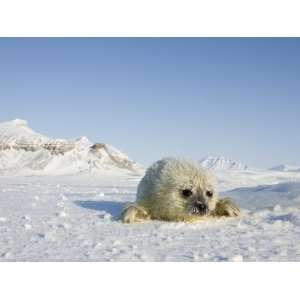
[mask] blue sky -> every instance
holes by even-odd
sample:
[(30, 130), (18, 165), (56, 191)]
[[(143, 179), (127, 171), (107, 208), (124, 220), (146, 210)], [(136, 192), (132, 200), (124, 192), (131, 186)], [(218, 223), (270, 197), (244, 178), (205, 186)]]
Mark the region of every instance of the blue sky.
[(109, 38), (8, 39), (0, 38), (0, 121), (18, 118), (27, 119), (31, 127), (44, 134), (55, 137), (75, 138), (85, 134), (93, 141), (110, 143), (125, 152), (132, 158), (145, 165), (165, 156), (183, 156), (199, 159), (206, 155), (224, 155), (252, 166), (266, 167), (281, 163), (300, 164), (300, 39), (228, 38)]

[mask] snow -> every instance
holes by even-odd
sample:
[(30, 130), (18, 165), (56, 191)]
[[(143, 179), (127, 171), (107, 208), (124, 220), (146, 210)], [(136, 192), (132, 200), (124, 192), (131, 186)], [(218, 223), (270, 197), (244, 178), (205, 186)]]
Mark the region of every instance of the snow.
[(206, 169), (219, 170), (246, 170), (249, 168), (241, 163), (230, 159), (223, 156), (218, 157), (208, 156), (200, 160), (200, 165)]
[(35, 132), (31, 129), (28, 127), (28, 123), (26, 120), (16, 119), (14, 120), (0, 123), (0, 143), (4, 143), (12, 145), (20, 143), (38, 144), (42, 143), (46, 143), (49, 139), (47, 137), (41, 134)]
[[(209, 157), (201, 161), (202, 166), (211, 170), (218, 178), (220, 195), (234, 198), (244, 211), (241, 219), (228, 219), (224, 218), (191, 224), (153, 221), (139, 224), (121, 224), (119, 217), (124, 207), (135, 200), (137, 185), (143, 174), (144, 170), (126, 155), (112, 146), (102, 143), (92, 143), (87, 137), (71, 140), (49, 138), (30, 129), (27, 121), (18, 119), (0, 124), (0, 261), (230, 261), (234, 262), (253, 261), (300, 261), (300, 172), (295, 168), (288, 167), (265, 170), (251, 169), (238, 162), (222, 157)], [(49, 144), (54, 147), (56, 151), (46, 148)]]
[[(242, 219), (221, 219), (193, 224), (160, 222), (154, 221), (140, 224), (124, 225), (117, 219), (125, 205), (135, 200), (136, 188), (140, 177), (127, 174), (97, 176), (93, 175), (55, 176), (26, 176), (2, 176), (0, 183), (0, 261), (7, 261), (214, 261), (300, 261), (300, 178), (292, 176), (276, 177), (277, 172), (265, 171), (250, 172), (236, 171), (226, 171), (227, 179), (222, 188), (222, 195), (231, 196), (245, 209)], [(223, 171), (216, 174), (221, 182), (225, 175)]]
[(271, 168), (269, 169), (272, 171), (279, 171), (283, 172), (290, 171), (300, 172), (300, 167), (298, 166), (294, 166), (288, 165), (282, 164), (284, 165), (278, 165)]
[[(42, 176), (53, 175), (67, 175), (85, 173), (113, 174), (126, 173), (130, 173), (139, 174), (143, 172), (143, 168), (132, 160), (125, 154), (110, 145), (101, 143), (94, 144), (86, 137), (82, 137), (74, 140), (58, 139), (50, 138), (35, 132), (29, 127), (28, 122), (24, 120), (17, 119), (12, 121), (0, 123), (0, 175), (37, 175)], [(92, 147), (97, 146), (97, 148)]]
[(234, 198), (244, 207), (249, 209), (253, 206), (260, 209), (274, 206), (274, 210), (280, 210), (281, 206), (285, 207), (288, 206), (295, 206), (300, 204), (300, 182), (286, 182), (273, 185), (265, 185), (254, 187), (244, 188), (240, 188), (232, 190), (226, 193), (225, 194)]

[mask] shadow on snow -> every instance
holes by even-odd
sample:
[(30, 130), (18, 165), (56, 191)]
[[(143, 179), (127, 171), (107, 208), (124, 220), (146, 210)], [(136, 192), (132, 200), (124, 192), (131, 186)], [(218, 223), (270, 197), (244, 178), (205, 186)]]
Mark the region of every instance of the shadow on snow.
[(109, 214), (114, 218), (112, 219), (117, 219), (121, 214), (121, 213), (125, 207), (129, 204), (129, 202), (125, 202), (107, 201), (102, 201), (84, 200), (80, 200), (78, 201), (74, 201), (75, 204), (83, 208), (93, 210), (104, 212)]

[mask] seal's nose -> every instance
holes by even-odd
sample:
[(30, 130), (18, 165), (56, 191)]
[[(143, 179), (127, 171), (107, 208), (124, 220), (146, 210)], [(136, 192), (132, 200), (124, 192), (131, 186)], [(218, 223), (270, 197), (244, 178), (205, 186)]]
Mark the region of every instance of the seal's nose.
[(201, 202), (197, 202), (196, 204), (197, 208), (200, 213), (204, 214), (208, 212), (208, 205), (205, 203)]

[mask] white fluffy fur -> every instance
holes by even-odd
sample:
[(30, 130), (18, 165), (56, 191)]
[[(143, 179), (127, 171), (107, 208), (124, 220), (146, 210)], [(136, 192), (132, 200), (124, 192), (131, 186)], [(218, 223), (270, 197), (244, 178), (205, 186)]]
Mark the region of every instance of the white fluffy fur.
[[(182, 196), (182, 190), (186, 188), (192, 189), (194, 195), (206, 200), (211, 213), (215, 208), (218, 197), (216, 185), (216, 181), (213, 176), (209, 174), (196, 163), (188, 160), (167, 158), (156, 162), (149, 168), (138, 186), (136, 204), (127, 210), (123, 219), (126, 217), (130, 219), (134, 218), (133, 214), (138, 215), (141, 207), (147, 211), (151, 219), (166, 220), (174, 221), (183, 220), (190, 215), (190, 202)], [(206, 195), (207, 190), (213, 192), (213, 197), (209, 198)], [(136, 210), (131, 208), (136, 206)]]

